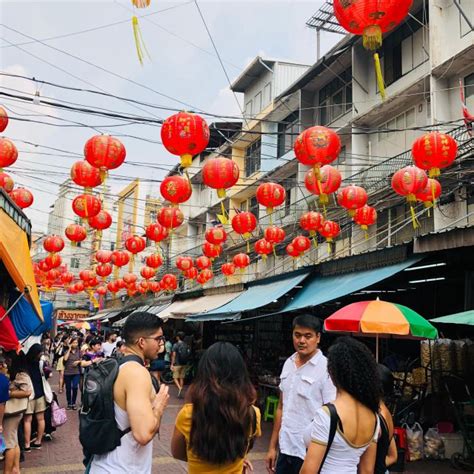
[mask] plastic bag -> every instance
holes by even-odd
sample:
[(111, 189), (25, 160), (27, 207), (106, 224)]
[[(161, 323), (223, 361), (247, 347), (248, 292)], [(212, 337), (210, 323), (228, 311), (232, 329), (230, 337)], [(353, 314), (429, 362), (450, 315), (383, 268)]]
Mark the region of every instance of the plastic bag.
[(406, 429), (409, 457), (409, 461), (415, 461), (423, 459), (423, 447), (424, 449), (423, 431), (421, 425), (417, 422), (411, 426), (403, 425)]
[(66, 411), (64, 408), (60, 408), (56, 401), (53, 401), (51, 406), (52, 414), (52, 425), (53, 427), (57, 427), (61, 426), (65, 424), (67, 420), (67, 416)]
[(424, 437), (424, 457), (428, 459), (444, 459), (444, 443), (437, 429), (433, 428), (429, 428), (426, 433)]

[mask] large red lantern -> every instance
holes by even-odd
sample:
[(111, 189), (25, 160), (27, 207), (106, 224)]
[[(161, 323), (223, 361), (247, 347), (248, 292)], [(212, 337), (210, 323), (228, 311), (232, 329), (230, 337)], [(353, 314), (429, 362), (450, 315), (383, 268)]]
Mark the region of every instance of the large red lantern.
[(368, 227), (376, 223), (377, 217), (377, 213), (376, 208), (366, 205), (356, 210), (353, 218), (355, 223), (360, 226), (362, 230), (367, 231)]
[(84, 291), (85, 287), (85, 286), (84, 282), (81, 281), (74, 283), (73, 287), (76, 292), (79, 292)]
[(233, 264), (237, 267), (242, 270), (249, 266), (250, 264), (250, 257), (245, 253), (239, 253), (233, 257)]
[(227, 277), (229, 277), (235, 273), (235, 269), (236, 269), (235, 265), (232, 263), (224, 263), (221, 268), (222, 273)]
[(155, 275), (156, 274), (156, 270), (150, 267), (149, 267), (146, 266), (141, 268), (140, 273), (143, 278), (147, 280), (153, 278)]
[(106, 135), (97, 135), (88, 140), (85, 145), (84, 152), (85, 158), (88, 163), (94, 167), (100, 170), (101, 177), (103, 180), (109, 170), (118, 168), (124, 161), (126, 156), (126, 151), (124, 145), (116, 138)]
[(209, 142), (210, 135), (209, 128), (205, 120), (199, 115), (185, 112), (181, 112), (166, 119), (163, 123), (161, 130), (161, 136), (162, 142), (168, 152), (181, 157), (181, 166), (186, 168), (192, 165), (192, 157), (200, 153), (205, 150)]
[(95, 273), (91, 270), (82, 270), (79, 274), (79, 278), (83, 281), (87, 281), (92, 279), (95, 277)]
[(424, 206), (428, 208), (433, 206), (435, 201), (441, 196), (442, 190), (441, 184), (435, 179), (428, 178), (427, 184), (424, 189), (417, 193), (416, 192), (416, 196), (417, 200), (424, 203)]
[(312, 166), (315, 172), (316, 178), (320, 177), (320, 167), (330, 163), (337, 159), (341, 149), (341, 143), (338, 135), (332, 130), (322, 126), (313, 126), (302, 132), (297, 138), (294, 145), (294, 149), (295, 155), (299, 162), (307, 166)]
[(91, 227), (97, 230), (101, 231), (107, 229), (111, 226), (112, 222), (112, 217), (109, 212), (104, 210), (100, 210), (97, 215), (93, 217), (89, 217), (88, 222)]
[(101, 208), (101, 203), (99, 199), (95, 196), (88, 194), (83, 194), (74, 198), (72, 205), (73, 210), (75, 214), (84, 219), (90, 218), (96, 216), (100, 212)]
[(192, 280), (196, 279), (199, 273), (197, 268), (193, 266), (184, 272), (185, 279), (186, 278)]
[(341, 230), (339, 224), (333, 221), (327, 220), (323, 223), (320, 233), (326, 240), (328, 243), (333, 242), (335, 238), (339, 235)]
[(74, 244), (76, 244), (86, 239), (87, 235), (86, 229), (80, 225), (76, 224), (71, 224), (66, 227), (65, 232), (66, 237)]
[(200, 269), (202, 270), (208, 268), (212, 265), (212, 261), (206, 256), (201, 256), (196, 259), (196, 266)]
[(257, 225), (257, 220), (254, 214), (250, 212), (240, 212), (234, 216), (231, 223), (234, 231), (239, 234), (245, 239), (251, 238), (251, 234), (255, 229)]
[(94, 277), (89, 279), (84, 282), (86, 287), (89, 288), (93, 288), (99, 285), (99, 281), (95, 275)]
[(154, 293), (161, 291), (161, 287), (159, 282), (157, 281), (153, 281), (149, 282), (149, 290)]
[(71, 272), (65, 272), (61, 274), (60, 278), (63, 285), (69, 285), (74, 279), (74, 274)]
[(176, 267), (180, 270), (184, 272), (185, 272), (194, 266), (194, 263), (192, 258), (188, 256), (178, 256), (176, 260)]
[(2, 168), (10, 166), (15, 163), (18, 157), (18, 152), (16, 147), (14, 143), (10, 140), (6, 138), (0, 138), (0, 172)]
[(101, 184), (102, 180), (99, 169), (95, 167), (90, 165), (87, 161), (82, 160), (76, 162), (72, 165), (70, 173), (71, 177), (75, 184), (76, 184), (87, 189), (93, 188)]
[(368, 197), (367, 193), (364, 188), (354, 185), (350, 185), (343, 188), (338, 192), (337, 199), (339, 205), (347, 209), (350, 216), (353, 217), (355, 213), (355, 210), (361, 208), (367, 203)]
[(271, 243), (276, 244), (283, 242), (286, 236), (286, 235), (285, 231), (281, 228), (277, 226), (270, 226), (265, 229), (264, 233), (264, 237), (267, 241)]
[(205, 239), (210, 243), (216, 245), (221, 245), (226, 241), (227, 237), (227, 235), (223, 227), (219, 226), (218, 227), (214, 227), (207, 230), (205, 234)]
[(413, 161), (416, 166), (424, 170), (429, 170), (429, 178), (440, 176), (440, 169), (450, 166), (455, 160), (457, 152), (457, 142), (449, 135), (438, 132), (430, 132), (418, 138), (414, 143), (412, 149)]
[(299, 222), (301, 228), (309, 233), (311, 237), (317, 236), (315, 235), (321, 228), (324, 222), (324, 218), (322, 214), (318, 212), (313, 211), (309, 211), (302, 215)]
[(53, 283), (60, 277), (60, 271), (55, 268), (53, 268), (46, 273), (46, 279)]
[(255, 252), (260, 255), (261, 255), (264, 260), (267, 256), (272, 253), (274, 248), (273, 244), (265, 239), (260, 239), (255, 242)]
[(144, 238), (137, 236), (133, 236), (126, 239), (125, 244), (126, 249), (133, 254), (136, 254), (144, 250), (146, 246), (146, 242)]
[(127, 288), (127, 283), (122, 279), (124, 278), (120, 278), (116, 280), (116, 284), (117, 283), (119, 289), (123, 289)]
[(159, 223), (155, 223), (148, 225), (146, 228), (146, 237), (151, 240), (158, 243), (159, 242), (167, 238), (169, 234), (169, 233), (168, 229)]
[(305, 188), (311, 193), (319, 196), (320, 203), (324, 206), (329, 203), (329, 195), (337, 191), (341, 185), (342, 177), (339, 171), (335, 168), (329, 165), (326, 165), (320, 168), (320, 178), (319, 181), (313, 169), (308, 170), (305, 177)]
[(155, 269), (160, 267), (163, 263), (163, 259), (161, 255), (156, 253), (150, 255), (146, 257), (146, 264), (148, 267), (155, 268)]
[(298, 258), (300, 255), (300, 253), (296, 248), (293, 243), (291, 243), (286, 246), (286, 253), (293, 258)]
[(112, 293), (117, 293), (120, 289), (118, 285), (117, 281), (112, 281), (107, 284), (107, 289)]
[(50, 235), (44, 240), (43, 244), (44, 250), (50, 253), (55, 253), (59, 252), (63, 250), (65, 245), (64, 240), (58, 235)]
[(206, 284), (209, 281), (214, 277), (213, 272), (209, 269), (203, 269), (198, 275), (196, 279), (197, 282), (202, 285)]
[(111, 267), (113, 266), (108, 263), (104, 263), (97, 265), (96, 270), (95, 270), (97, 275), (104, 278), (108, 276), (112, 273), (113, 268)]
[(108, 287), (100, 285), (102, 286), (97, 287), (95, 291), (100, 296), (105, 296), (107, 293), (107, 288)]
[(14, 181), (8, 174), (4, 172), (0, 172), (0, 188), (2, 188), (8, 193), (9, 193), (13, 190), (14, 186)]
[(106, 250), (100, 250), (96, 252), (95, 257), (96, 261), (103, 264), (108, 263), (111, 261), (112, 253), (112, 251)]
[(17, 188), (10, 192), (10, 196), (17, 206), (23, 209), (30, 207), (34, 203), (34, 198), (32, 194), (28, 189), (24, 188)]
[(61, 259), (60, 255), (55, 253), (56, 254), (51, 254), (46, 257), (45, 260), (50, 269), (59, 267), (62, 263), (62, 259)]
[(268, 183), (263, 183), (258, 186), (256, 193), (256, 198), (259, 203), (260, 204), (267, 208), (266, 209), (267, 214), (272, 213), (274, 208), (284, 203), (286, 198), (286, 192), (284, 188), (279, 184), (270, 182)]
[(207, 241), (202, 245), (202, 250), (204, 255), (211, 259), (218, 258), (221, 254), (223, 249), (222, 245), (216, 245), (212, 244)]
[(1, 133), (7, 128), (9, 120), (8, 117), (7, 111), (2, 107), (0, 107), (0, 133)]
[(233, 160), (222, 157), (218, 157), (207, 161), (203, 166), (202, 171), (202, 178), (205, 185), (213, 189), (217, 190), (218, 197), (222, 199), (226, 196), (226, 189), (229, 189), (237, 183), (240, 174), (238, 165)]
[(136, 282), (138, 278), (137, 275), (136, 275), (132, 273), (128, 273), (123, 276), (123, 280), (128, 286), (132, 285)]
[(46, 260), (41, 260), (38, 265), (39, 270), (43, 272), (46, 272), (50, 270), (51, 268)]
[(294, 247), (300, 254), (305, 252), (310, 249), (311, 245), (311, 242), (309, 238), (305, 236), (301, 235), (298, 235), (300, 236), (296, 236), (292, 241), (292, 244)]
[(166, 291), (172, 291), (176, 290), (178, 285), (176, 276), (172, 274), (165, 274), (161, 280), (163, 289)]
[(111, 263), (119, 268), (128, 264), (130, 260), (130, 258), (129, 254), (125, 251), (119, 250), (117, 250), (112, 253), (111, 259)]
[(182, 212), (179, 208), (175, 207), (164, 207), (160, 209), (158, 216), (158, 221), (161, 225), (167, 229), (173, 229), (178, 227), (182, 224), (184, 220), (184, 216)]
[(392, 178), (392, 187), (397, 194), (406, 197), (407, 201), (412, 203), (416, 202), (416, 194), (422, 191), (426, 186), (428, 182), (428, 178), (424, 170), (414, 166), (408, 166), (397, 171)]
[(177, 175), (165, 177), (160, 186), (160, 192), (164, 199), (174, 204), (178, 204), (186, 202), (191, 197), (192, 193), (192, 189), (190, 181), (187, 178)]

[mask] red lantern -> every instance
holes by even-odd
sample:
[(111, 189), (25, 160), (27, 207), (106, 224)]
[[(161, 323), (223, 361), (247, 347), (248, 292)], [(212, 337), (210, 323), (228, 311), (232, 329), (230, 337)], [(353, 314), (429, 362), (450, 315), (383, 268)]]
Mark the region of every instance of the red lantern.
[(255, 249), (256, 253), (260, 255), (265, 259), (268, 255), (272, 253), (274, 248), (272, 243), (267, 241), (266, 239), (260, 239), (255, 242)]
[(49, 268), (56, 268), (60, 266), (62, 262), (62, 260), (59, 254), (50, 254), (45, 258), (45, 262), (48, 264)]
[(107, 229), (111, 226), (112, 222), (112, 217), (109, 212), (104, 210), (100, 210), (98, 214), (93, 217), (89, 217), (88, 222), (91, 227), (97, 230), (101, 231)]
[(305, 130), (298, 136), (294, 145), (294, 149), (295, 155), (299, 162), (305, 165), (313, 167), (317, 178), (319, 177), (320, 167), (330, 163), (337, 159), (341, 149), (341, 143), (338, 135), (332, 130), (322, 126), (314, 126)]
[(95, 275), (94, 277), (84, 282), (86, 287), (91, 288), (93, 288), (99, 285), (99, 281), (97, 277)]
[(160, 192), (164, 199), (174, 204), (178, 204), (186, 202), (191, 197), (192, 193), (192, 189), (190, 181), (187, 178), (177, 175), (165, 177), (160, 186)]
[(116, 280), (116, 284), (117, 283), (119, 289), (125, 289), (127, 287), (127, 283), (121, 278), (120, 278)]
[(433, 206), (434, 202), (439, 198), (442, 192), (442, 188), (440, 183), (434, 179), (428, 178), (427, 183), (424, 189), (417, 193), (416, 192), (416, 196), (417, 200), (424, 203), (424, 206), (428, 208)]
[(87, 194), (83, 194), (78, 196), (73, 200), (72, 207), (75, 214), (84, 219), (96, 216), (100, 212), (101, 208), (101, 204), (100, 200), (96, 197), (92, 195)]
[(94, 278), (95, 277), (95, 273), (93, 271), (89, 270), (82, 270), (79, 274), (79, 278), (83, 281), (87, 281)]
[(320, 234), (325, 238), (328, 243), (333, 241), (340, 233), (340, 228), (339, 224), (333, 221), (327, 220), (326, 220), (323, 225), (320, 231)]
[(121, 267), (122, 267), (128, 264), (130, 260), (129, 254), (125, 251), (117, 250), (112, 253), (111, 259), (111, 263), (116, 266)]
[(179, 208), (173, 207), (164, 207), (160, 209), (158, 216), (158, 221), (161, 225), (167, 229), (173, 229), (178, 227), (182, 224), (184, 220), (184, 216), (182, 212)]
[(130, 298), (131, 297), (135, 296), (138, 291), (136, 288), (132, 288), (134, 289), (127, 289), (127, 294)]
[(123, 276), (123, 281), (128, 285), (132, 285), (136, 282), (138, 278), (137, 275), (136, 275), (132, 273), (128, 273)]
[(272, 213), (274, 208), (284, 203), (286, 198), (286, 192), (284, 188), (280, 184), (269, 182), (271, 183), (264, 183), (258, 186), (256, 193), (256, 198), (259, 203), (260, 204), (267, 208), (266, 209), (267, 214)]
[(192, 267), (190, 268), (184, 272), (185, 279), (186, 278), (192, 280), (196, 279), (199, 273), (197, 268), (196, 267)]
[(286, 253), (293, 258), (297, 258), (300, 256), (300, 252), (296, 249), (293, 243), (286, 245)]
[(360, 225), (362, 230), (367, 231), (369, 226), (375, 224), (377, 217), (377, 213), (376, 209), (370, 206), (366, 205), (355, 211), (354, 222), (358, 225)]
[(0, 188), (2, 188), (8, 193), (9, 193), (13, 190), (14, 186), (14, 182), (12, 178), (6, 173), (4, 172), (0, 172)]
[(300, 227), (309, 233), (311, 237), (314, 237), (321, 228), (324, 222), (324, 218), (322, 214), (318, 212), (313, 211), (309, 211), (304, 214), (300, 217)]
[(150, 282), (149, 283), (149, 290), (154, 293), (161, 291), (160, 283), (156, 281), (152, 281)]
[(405, 196), (408, 202), (412, 203), (416, 202), (416, 194), (422, 191), (426, 187), (428, 180), (426, 173), (421, 169), (414, 166), (408, 166), (397, 171), (392, 178), (392, 187), (396, 193), (402, 196)]
[(60, 278), (63, 285), (69, 285), (74, 279), (74, 274), (71, 272), (66, 272), (62, 273)]
[(10, 140), (6, 138), (0, 138), (0, 169), (6, 167), (10, 166), (15, 163), (18, 157), (18, 152), (16, 147), (14, 143)]
[(44, 250), (50, 253), (56, 253), (62, 251), (65, 245), (64, 241), (60, 236), (56, 235), (50, 235), (44, 240), (43, 244)]
[(311, 245), (311, 243), (310, 239), (305, 236), (301, 235), (300, 235), (298, 236), (297, 236), (293, 239), (292, 244), (296, 250), (300, 253), (303, 253), (310, 249)]
[(156, 274), (156, 270), (150, 267), (145, 267), (147, 266), (143, 267), (142, 267), (140, 271), (141, 276), (147, 280), (153, 278), (155, 275)]
[(163, 263), (163, 259), (161, 255), (159, 254), (152, 254), (147, 257), (146, 258), (146, 264), (148, 267), (155, 268), (155, 269), (160, 267)]
[(17, 206), (22, 209), (30, 207), (34, 203), (34, 198), (31, 192), (25, 188), (18, 188), (11, 191), (10, 196)]
[(138, 290), (142, 289), (146, 291), (144, 292), (148, 291), (149, 287), (149, 282), (145, 280), (143, 282), (142, 280), (139, 284)]
[(236, 267), (235, 266), (233, 263), (224, 263), (221, 268), (222, 273), (227, 277), (228, 277), (234, 274), (235, 272)]
[(177, 279), (175, 275), (171, 274), (165, 274), (161, 280), (163, 289), (167, 291), (172, 291), (177, 289)]
[(133, 254), (136, 254), (144, 250), (146, 246), (146, 242), (144, 238), (136, 236), (133, 236), (126, 239), (125, 244), (126, 249)]
[(271, 226), (267, 228), (266, 228), (264, 232), (264, 238), (271, 243), (276, 244), (280, 243), (285, 240), (286, 235), (285, 231), (281, 228), (277, 226)]
[(354, 217), (355, 210), (361, 208), (367, 203), (368, 197), (367, 193), (363, 187), (352, 185), (341, 188), (337, 196), (337, 200), (339, 205), (347, 209), (350, 216)]
[(184, 272), (185, 272), (194, 266), (193, 260), (191, 257), (187, 256), (178, 256), (176, 260), (176, 267), (180, 270)]
[(197, 282), (202, 285), (206, 284), (209, 281), (214, 277), (213, 272), (209, 269), (203, 269), (198, 275), (196, 279)]
[(117, 281), (112, 281), (107, 284), (107, 289), (112, 293), (117, 293), (120, 289), (118, 285)]
[(111, 261), (112, 253), (112, 251), (104, 250), (100, 250), (96, 252), (95, 257), (96, 261), (103, 264), (108, 263)]
[(245, 239), (251, 238), (251, 232), (253, 232), (257, 225), (257, 220), (254, 214), (250, 212), (241, 212), (234, 216), (231, 223), (234, 231), (239, 234)]
[(212, 244), (207, 241), (202, 245), (202, 250), (204, 255), (212, 259), (219, 257), (221, 254), (223, 249), (221, 245), (216, 245)]
[(227, 235), (223, 227), (219, 226), (218, 227), (214, 227), (207, 230), (205, 234), (205, 239), (210, 243), (215, 245), (219, 245), (223, 244), (226, 240), (227, 239)]
[(55, 268), (53, 268), (46, 273), (46, 279), (53, 283), (60, 277), (60, 271)]
[(72, 165), (70, 173), (71, 177), (75, 184), (76, 184), (87, 189), (93, 188), (101, 184), (102, 180), (99, 169), (91, 165), (86, 161), (81, 160), (76, 162)]
[(237, 163), (230, 159), (222, 157), (207, 160), (203, 166), (202, 171), (202, 178), (205, 185), (213, 189), (217, 190), (218, 197), (222, 199), (226, 196), (226, 189), (228, 189), (235, 185), (238, 181), (240, 172)]
[(169, 234), (169, 233), (168, 229), (163, 226), (159, 223), (155, 223), (148, 225), (146, 228), (146, 237), (151, 240), (155, 242), (159, 242), (167, 238)]
[(68, 239), (74, 243), (80, 242), (86, 239), (87, 235), (86, 229), (83, 227), (77, 224), (71, 224), (67, 226), (65, 230), (65, 234)]
[(0, 107), (0, 133), (4, 131), (5, 130), (7, 126), (9, 121), (7, 112), (6, 111), (3, 107)]
[(74, 284), (73, 287), (76, 292), (79, 292), (84, 291), (85, 287), (84, 283), (81, 281)]
[(43, 272), (46, 272), (50, 270), (52, 268), (48, 265), (50, 264), (44, 260), (41, 260), (38, 265), (39, 270)]
[(185, 112), (181, 112), (166, 119), (163, 123), (161, 130), (161, 136), (162, 142), (168, 152), (181, 157), (181, 166), (185, 168), (191, 166), (192, 162), (192, 157), (200, 153), (205, 150), (209, 142), (210, 135), (209, 128), (205, 120), (198, 115)]
[(104, 278), (108, 276), (112, 273), (112, 265), (111, 265), (108, 263), (103, 263), (96, 266), (96, 274)]
[(107, 287), (105, 286), (100, 286), (95, 289), (96, 293), (101, 296), (105, 296), (107, 293)]
[(233, 257), (233, 261), (234, 265), (242, 270), (250, 265), (250, 257), (245, 253), (239, 253)]
[(432, 132), (424, 135), (415, 140), (412, 149), (413, 160), (416, 166), (424, 170), (429, 170), (429, 178), (440, 176), (440, 169), (450, 166), (455, 160), (457, 152), (457, 142), (449, 135), (438, 132)]
[(200, 269), (202, 270), (210, 267), (212, 264), (211, 259), (206, 256), (201, 256), (196, 259), (196, 266)]
[(329, 165), (321, 167), (319, 174), (319, 181), (313, 169), (308, 170), (305, 177), (305, 188), (311, 193), (319, 196), (319, 200), (322, 205), (327, 205), (329, 202), (329, 195), (335, 192), (339, 189), (342, 179), (340, 172), (335, 168)]
[(116, 138), (106, 135), (97, 135), (88, 140), (85, 145), (84, 152), (85, 158), (87, 162), (94, 167), (99, 169), (102, 179), (104, 179), (108, 170), (115, 169), (119, 167), (124, 162), (126, 155), (126, 151), (124, 145)]

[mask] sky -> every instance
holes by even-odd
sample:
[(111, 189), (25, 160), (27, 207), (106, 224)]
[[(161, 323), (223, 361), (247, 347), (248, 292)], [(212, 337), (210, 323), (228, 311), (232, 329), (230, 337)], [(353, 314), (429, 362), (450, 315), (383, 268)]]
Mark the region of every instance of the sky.
[[(147, 15), (139, 19), (143, 38), (151, 59), (146, 58), (142, 67), (137, 58), (130, 17), (134, 14), (131, 0), (87, 1), (1, 1), (0, 8), (0, 91), (30, 98), (39, 92), (40, 102), (32, 104), (0, 95), (0, 105), (6, 107), (10, 115), (28, 121), (12, 120), (3, 134), (15, 142), (19, 151), (19, 161), (8, 171), (17, 184), (31, 188), (36, 202), (26, 211), (35, 231), (46, 231), (49, 210), (57, 196), (58, 184), (65, 180), (74, 161), (81, 159), (85, 142), (94, 135), (104, 132), (120, 137), (128, 151), (125, 164), (114, 172), (108, 183), (114, 192), (126, 186), (125, 179), (144, 178), (161, 179), (178, 160), (160, 145), (160, 127), (146, 124), (125, 124), (111, 119), (64, 111), (42, 104), (41, 100), (66, 101), (88, 107), (101, 107), (115, 112), (165, 119), (171, 112), (76, 90), (69, 90), (6, 75), (19, 75), (51, 82), (72, 88), (101, 91), (158, 106), (206, 112), (239, 117), (240, 110), (214, 49), (194, 1), (168, 2), (153, 0), (148, 8), (135, 10), (137, 16)], [(321, 5), (322, 1), (281, 0), (277, 1), (197, 1), (230, 79), (235, 79), (255, 56), (313, 64), (316, 60), (316, 33), (304, 24)], [(321, 50), (323, 55), (340, 37), (323, 33)], [(158, 194), (159, 184), (145, 184), (150, 192)], [(48, 122), (55, 125), (35, 123), (29, 120)], [(136, 166), (137, 162), (151, 166)]]

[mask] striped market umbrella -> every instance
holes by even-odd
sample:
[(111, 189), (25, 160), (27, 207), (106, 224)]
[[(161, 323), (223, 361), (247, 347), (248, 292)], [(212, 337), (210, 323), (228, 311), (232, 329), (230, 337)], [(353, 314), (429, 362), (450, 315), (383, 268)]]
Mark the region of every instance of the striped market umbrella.
[(379, 336), (393, 336), (401, 338), (422, 339), (434, 339), (438, 337), (437, 329), (429, 322), (416, 312), (405, 306), (398, 304), (382, 301), (378, 299), (374, 301), (364, 301), (350, 304), (340, 309), (325, 320), (324, 325), (325, 330), (329, 332), (349, 332), (358, 335), (372, 335), (377, 338), (376, 351), (376, 357), (378, 361), (378, 340)]

